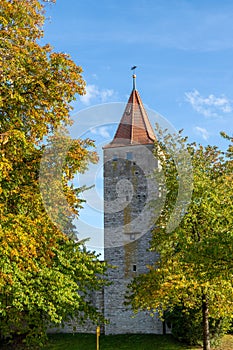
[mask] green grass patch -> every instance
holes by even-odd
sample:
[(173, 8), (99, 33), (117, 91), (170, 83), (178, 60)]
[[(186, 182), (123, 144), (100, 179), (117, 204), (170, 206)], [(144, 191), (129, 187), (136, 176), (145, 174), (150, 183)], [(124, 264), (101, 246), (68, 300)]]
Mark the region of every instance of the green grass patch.
[[(198, 348), (193, 347), (189, 347), (176, 341), (172, 336), (168, 335), (164, 336), (160, 335), (140, 335), (112, 335), (108, 336), (100, 335), (100, 350), (133, 350), (176, 350), (193, 349), (197, 350)], [(88, 334), (58, 334), (50, 336), (49, 344), (44, 350), (96, 350), (96, 336)]]
[(230, 335), (225, 335), (222, 340), (220, 346), (215, 350), (233, 350), (233, 335), (232, 335), (228, 334)]

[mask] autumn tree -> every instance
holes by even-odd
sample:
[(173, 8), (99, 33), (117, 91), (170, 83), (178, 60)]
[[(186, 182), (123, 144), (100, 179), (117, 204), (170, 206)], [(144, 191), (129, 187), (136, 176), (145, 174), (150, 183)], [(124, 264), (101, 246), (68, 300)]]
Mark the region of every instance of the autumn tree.
[[(232, 138), (222, 135), (230, 141), (229, 149), (223, 153), (218, 147), (212, 146), (205, 147), (194, 144), (188, 144), (180, 132), (177, 136), (159, 132), (159, 141), (155, 145), (155, 157), (159, 159), (162, 169), (155, 171), (155, 179), (160, 182), (161, 195), (166, 195), (164, 206), (157, 221), (153, 233), (152, 248), (159, 253), (159, 259), (154, 266), (149, 266), (149, 272), (136, 278), (131, 285), (131, 294), (130, 299), (135, 310), (148, 308), (152, 313), (159, 309), (161, 316), (165, 310), (171, 310), (181, 306), (186, 311), (193, 309), (202, 309), (203, 329), (203, 350), (210, 350), (209, 319), (219, 319), (225, 317), (232, 317), (233, 305), (233, 265), (232, 261), (233, 247), (233, 194), (232, 185), (233, 153)], [(182, 210), (186, 205), (185, 201), (177, 204), (176, 199), (178, 194), (181, 175), (184, 183), (189, 181), (193, 176), (193, 186), (191, 199), (188, 209)], [(177, 158), (182, 164), (182, 156), (184, 149), (188, 150), (192, 164), (192, 170), (188, 170), (189, 164), (184, 161), (182, 175), (177, 169)], [(176, 213), (181, 215), (179, 224), (172, 225)], [(154, 205), (156, 209), (156, 200)]]
[[(82, 68), (76, 65), (67, 54), (54, 52), (49, 45), (41, 46), (39, 41), (43, 35), (44, 12), (45, 8), (42, 2), (35, 0), (2, 0), (0, 11), (0, 91), (0, 243), (0, 338), (11, 339), (13, 343), (18, 338), (24, 342), (24, 346), (42, 346), (48, 324), (60, 324), (68, 318), (75, 318), (80, 321), (88, 317), (97, 323), (101, 316), (87, 300), (88, 291), (101, 288), (104, 283), (105, 264), (99, 261), (94, 253), (88, 252), (81, 242), (73, 239), (74, 235), (73, 217), (77, 215), (82, 204), (79, 195), (81, 189), (75, 188), (71, 183), (76, 173), (85, 171), (90, 161), (95, 162), (97, 158), (93, 148), (93, 142), (89, 140), (76, 140), (71, 142), (66, 135), (66, 126), (72, 123), (70, 116), (70, 104), (77, 94), (85, 94), (85, 85), (82, 75)], [(55, 219), (50, 215), (48, 208), (54, 204), (51, 188), (55, 191), (57, 187), (67, 200), (54, 206), (53, 211), (57, 213)], [(53, 178), (55, 167), (60, 169), (59, 176)], [(69, 144), (64, 155), (64, 144)], [(45, 152), (50, 153), (50, 157), (44, 157)], [(42, 168), (42, 158), (46, 160)], [(57, 134), (59, 128), (64, 132)], [(12, 346), (19, 348), (19, 343)], [(64, 156), (59, 158), (59, 152)]]

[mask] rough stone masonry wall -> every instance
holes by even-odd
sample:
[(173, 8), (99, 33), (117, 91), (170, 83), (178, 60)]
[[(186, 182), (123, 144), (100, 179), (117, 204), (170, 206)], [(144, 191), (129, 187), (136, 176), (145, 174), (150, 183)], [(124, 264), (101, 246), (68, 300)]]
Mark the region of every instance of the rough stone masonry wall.
[[(150, 230), (151, 224), (151, 210), (149, 206), (150, 200), (158, 196), (158, 190), (153, 181), (148, 176), (153, 170), (158, 165), (151, 152), (153, 146), (130, 146), (126, 147), (111, 148), (104, 151), (104, 198), (105, 202), (104, 215), (104, 229), (105, 233), (104, 246), (104, 256), (106, 261), (117, 268), (108, 270), (108, 277), (112, 284), (104, 288), (104, 290), (92, 293), (90, 298), (94, 306), (103, 311), (105, 318), (111, 322), (101, 328), (105, 334), (146, 333), (162, 334), (163, 330), (163, 325), (156, 315), (152, 318), (148, 312), (144, 311), (134, 315), (130, 307), (126, 307), (124, 304), (127, 286), (134, 277), (141, 273), (147, 272), (146, 266), (154, 263), (158, 258), (156, 253), (148, 251), (150, 246), (151, 234)], [(97, 326), (88, 321), (80, 327), (78, 320), (74, 320), (66, 323), (63, 329), (54, 328), (49, 330), (50, 332), (83, 333), (95, 333)]]
[[(91, 320), (87, 320), (84, 324), (81, 325), (78, 319), (74, 319), (65, 323), (63, 327), (52, 327), (48, 329), (48, 333), (96, 333), (96, 327), (97, 325), (92, 323)], [(96, 307), (98, 311), (104, 314), (104, 289), (100, 290), (91, 292), (89, 300), (92, 304), (92, 305)], [(100, 324), (101, 328), (101, 332), (104, 333), (104, 326)]]
[[(125, 296), (127, 286), (130, 282), (132, 278), (139, 274), (147, 271), (146, 264), (150, 263), (158, 257), (153, 253), (145, 252), (145, 247), (149, 247), (149, 242), (151, 238), (150, 232), (140, 239), (123, 247), (113, 248), (107, 249), (105, 253), (106, 260), (118, 268), (109, 270), (109, 278), (113, 283), (113, 284), (105, 288), (105, 296), (104, 294), (105, 303), (104, 307), (105, 317), (110, 320), (109, 324), (105, 325), (105, 334), (149, 333), (162, 334), (163, 331), (162, 322), (158, 320), (158, 316), (152, 317), (145, 311), (134, 314), (129, 306), (124, 306)], [(133, 272), (133, 265), (137, 265), (137, 271)], [(135, 250), (135, 245), (137, 246)]]
[(127, 286), (134, 276), (147, 271), (146, 265), (154, 263), (158, 258), (156, 253), (147, 251), (150, 246), (151, 234), (150, 230), (151, 224), (151, 210), (149, 206), (150, 200), (155, 198), (158, 191), (154, 183), (148, 176), (158, 164), (151, 153), (153, 146), (143, 146), (139, 145), (135, 146), (112, 148), (106, 149), (104, 153), (104, 194), (105, 206), (104, 210), (105, 250), (105, 260), (117, 268), (111, 269), (108, 274), (109, 280), (113, 282), (111, 286), (105, 287), (104, 296), (104, 315), (111, 322), (105, 328), (105, 334), (144, 333), (150, 333), (161, 334), (163, 330), (162, 323), (157, 316), (151, 317), (148, 312), (144, 311), (134, 315), (131, 309), (124, 305), (125, 297)]

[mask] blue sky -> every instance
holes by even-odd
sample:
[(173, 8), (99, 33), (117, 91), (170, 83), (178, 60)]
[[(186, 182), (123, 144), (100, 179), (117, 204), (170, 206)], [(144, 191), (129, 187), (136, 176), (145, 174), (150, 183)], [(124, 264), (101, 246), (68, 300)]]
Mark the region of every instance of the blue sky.
[(205, 144), (215, 144), (223, 147), (227, 144), (219, 137), (219, 132), (223, 130), (232, 135), (233, 123), (233, 2), (225, 0), (185, 0), (133, 0), (104, 0), (100, 1), (82, 0), (57, 0), (56, 5), (47, 5), (47, 17), (43, 42), (49, 42), (55, 50), (69, 53), (74, 61), (83, 67), (87, 88), (87, 95), (75, 102), (73, 116), (78, 116), (77, 123), (80, 127), (79, 133), (84, 133), (92, 127), (92, 133), (99, 144), (111, 137), (110, 129), (103, 123), (116, 122), (122, 115), (116, 116), (111, 120), (98, 118), (99, 130), (95, 128), (96, 120), (86, 124), (85, 115), (79, 112), (94, 105), (113, 102), (126, 102), (132, 87), (130, 66), (137, 65), (137, 86), (145, 106), (156, 111), (163, 116), (178, 130), (182, 128), (191, 141), (196, 141)]

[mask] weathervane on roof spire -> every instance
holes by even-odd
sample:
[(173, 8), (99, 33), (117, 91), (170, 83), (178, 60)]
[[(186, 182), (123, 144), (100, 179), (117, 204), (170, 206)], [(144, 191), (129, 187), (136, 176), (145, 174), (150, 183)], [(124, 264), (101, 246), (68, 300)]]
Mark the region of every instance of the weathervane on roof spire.
[[(136, 90), (136, 74), (134, 74), (132, 75), (133, 79), (133, 90)], [(131, 69), (133, 71), (138, 67), (136, 66), (132, 66)]]

